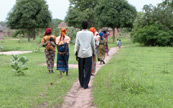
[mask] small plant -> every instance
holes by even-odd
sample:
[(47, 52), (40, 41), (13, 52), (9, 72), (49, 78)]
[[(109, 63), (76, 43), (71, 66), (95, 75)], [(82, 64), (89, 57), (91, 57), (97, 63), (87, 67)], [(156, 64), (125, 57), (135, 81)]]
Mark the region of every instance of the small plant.
[(38, 48), (36, 48), (34, 52), (40, 52), (41, 50), (39, 49), (43, 46), (40, 44), (39, 44)]
[(25, 57), (20, 57), (17, 55), (12, 55), (12, 62), (11, 67), (12, 67), (14, 72), (17, 72), (14, 74), (25, 75), (24, 72), (24, 70), (28, 70), (27, 66), (26, 68), (26, 62), (29, 60)]
[(3, 49), (3, 46), (0, 46), (0, 51), (4, 50)]

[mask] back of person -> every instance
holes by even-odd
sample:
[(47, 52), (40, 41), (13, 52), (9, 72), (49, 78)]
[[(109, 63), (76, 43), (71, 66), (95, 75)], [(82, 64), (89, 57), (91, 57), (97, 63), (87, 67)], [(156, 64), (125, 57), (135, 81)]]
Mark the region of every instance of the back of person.
[(91, 44), (92, 46), (91, 42), (92, 43), (94, 39), (93, 33), (87, 30), (84, 30), (80, 31), (77, 33), (77, 37), (79, 45), (81, 46), (79, 48), (78, 57), (84, 58), (93, 56), (92, 55), (92, 48)]
[[(55, 51), (55, 49), (54, 46), (55, 44), (54, 44), (54, 38), (53, 37), (50, 37), (49, 41), (47, 41), (48, 42), (47, 45), (45, 47), (47, 51)], [(53, 45), (54, 44), (54, 45)]]
[(50, 38), (53, 38), (53, 42), (55, 43), (56, 37), (52, 35), (48, 36), (44, 36), (42, 39), (42, 43), (41, 41), (42, 45), (47, 42), (47, 46), (46, 44), (45, 49), (48, 51), (55, 51), (55, 47), (53, 47), (53, 46), (50, 42)]

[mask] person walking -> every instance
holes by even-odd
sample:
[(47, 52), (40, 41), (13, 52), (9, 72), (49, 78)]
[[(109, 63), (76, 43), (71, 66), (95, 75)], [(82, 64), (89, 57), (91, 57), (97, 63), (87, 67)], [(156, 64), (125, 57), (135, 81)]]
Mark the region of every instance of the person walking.
[(119, 48), (121, 48), (122, 43), (120, 39), (118, 43)]
[(85, 89), (89, 88), (88, 87), (89, 82), (90, 80), (91, 74), (92, 58), (93, 54), (95, 57), (95, 40), (92, 32), (91, 32), (87, 30), (88, 26), (88, 22), (85, 20), (83, 21), (82, 22), (82, 27), (83, 29), (76, 34), (75, 48), (74, 49), (76, 57), (77, 55), (78, 60), (79, 74), (79, 78), (80, 86), (84, 88)]
[[(94, 75), (96, 70), (96, 55), (93, 55), (92, 58), (92, 66), (91, 75)], [(95, 35), (96, 31), (94, 27), (92, 27), (88, 30), (92, 32), (95, 40), (95, 49), (96, 49), (98, 45), (97, 46), (99, 39), (96, 37), (96, 33)], [(96, 53), (96, 52), (95, 51), (95, 53)]]
[(54, 73), (53, 69), (54, 65), (55, 53), (55, 43), (56, 37), (50, 34), (52, 34), (52, 29), (50, 28), (46, 28), (46, 31), (43, 38), (42, 37), (41, 44), (44, 48), (45, 46), (45, 54), (46, 58), (47, 68), (49, 72), (50, 73)]
[(57, 70), (61, 71), (60, 72), (60, 77), (62, 77), (62, 71), (63, 73), (66, 72), (66, 76), (68, 76), (68, 66), (69, 52), (69, 48), (68, 46), (70, 42), (70, 39), (66, 34), (67, 31), (66, 28), (62, 28), (61, 31), (61, 35), (56, 38), (57, 50), (58, 50), (57, 57)]
[(108, 31), (103, 31), (103, 37), (107, 40), (107, 44), (105, 48), (105, 54), (106, 52), (108, 57), (109, 55), (108, 52), (109, 54), (108, 42), (108, 38), (110, 34), (111, 33), (106, 32)]
[(105, 64), (105, 60), (104, 62), (105, 56), (105, 48), (107, 44), (107, 42), (105, 38), (104, 39), (103, 34), (101, 31), (99, 34), (100, 38), (99, 45), (97, 49), (97, 52), (98, 62), (99, 60), (101, 65), (102, 63)]

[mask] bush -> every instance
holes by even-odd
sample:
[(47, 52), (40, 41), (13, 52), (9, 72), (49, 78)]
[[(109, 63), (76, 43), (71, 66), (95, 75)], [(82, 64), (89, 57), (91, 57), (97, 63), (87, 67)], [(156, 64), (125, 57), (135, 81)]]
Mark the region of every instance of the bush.
[(134, 24), (134, 28), (132, 31), (131, 36), (134, 42), (138, 42), (148, 46), (173, 46), (173, 19), (172, 21), (173, 13), (173, 9), (171, 5), (169, 3), (173, 4), (172, 3), (171, 0), (168, 2), (163, 2), (159, 4), (157, 5), (159, 6), (145, 5), (143, 8), (143, 12), (139, 12)]
[(12, 55), (12, 61), (11, 68), (12, 66), (14, 73), (15, 71), (15, 74), (21, 75), (25, 75), (24, 72), (24, 70), (28, 70), (27, 66), (26, 68), (26, 62), (29, 60), (25, 57), (20, 57), (17, 55)]
[(148, 25), (142, 28), (136, 28), (132, 31), (131, 36), (133, 40), (133, 42), (138, 42), (147, 46), (157, 46), (155, 45), (162, 46), (173, 46), (173, 32), (172, 30), (168, 30), (164, 29), (165, 28), (161, 25), (155, 24), (151, 25)]
[(73, 27), (69, 27), (68, 29), (67, 27), (67, 34), (71, 39), (71, 44), (75, 44), (75, 41), (76, 35), (79, 30), (79, 29)]

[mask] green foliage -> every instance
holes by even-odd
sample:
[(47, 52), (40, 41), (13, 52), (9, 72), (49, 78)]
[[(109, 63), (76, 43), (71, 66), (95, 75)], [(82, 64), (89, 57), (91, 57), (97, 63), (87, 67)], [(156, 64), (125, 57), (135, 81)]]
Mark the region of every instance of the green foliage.
[[(28, 31), (28, 41), (30, 41), (30, 37), (29, 36), (31, 35), (31, 31), (35, 32), (35, 28), (46, 28), (49, 24), (51, 21), (51, 15), (48, 9), (48, 5), (46, 4), (45, 0), (17, 0), (15, 5), (9, 14), (7, 19), (8, 21), (7, 23), (10, 28), (13, 29), (27, 29)], [(34, 37), (34, 32), (33, 35)]]
[(143, 7), (144, 11), (145, 12), (139, 12), (134, 24), (134, 28), (132, 32), (131, 37), (132, 37), (134, 42), (138, 42), (145, 45), (149, 45), (156, 46), (156, 45), (161, 46), (173, 46), (173, 19), (172, 21), (173, 15), (173, 9), (171, 5), (171, 2), (167, 2), (170, 0), (165, 0), (164, 2), (160, 4), (156, 7), (155, 7), (151, 5), (146, 5)]
[(96, 26), (95, 23), (95, 15), (94, 17), (95, 12), (94, 10), (97, 5), (99, 1), (100, 0), (86, 0), (88, 1), (84, 0), (70, 0), (70, 6), (68, 10), (67, 16), (66, 16), (65, 20), (68, 24), (68, 26), (72, 26), (77, 28), (81, 28), (81, 23), (85, 18), (89, 23), (90, 28), (92, 26)]
[(12, 55), (12, 62), (11, 67), (14, 69), (12, 70), (16, 72), (16, 74), (21, 75), (25, 75), (24, 72), (25, 70), (29, 70), (28, 69), (26, 66), (26, 62), (29, 60), (25, 57), (20, 57), (17, 55)]
[(153, 25), (145, 26), (142, 28), (135, 28), (133, 32), (132, 31), (131, 36), (133, 40), (133, 42), (138, 42), (143, 44), (147, 46), (157, 46), (155, 45), (162, 46), (172, 46), (173, 42), (173, 31), (171, 30), (165, 30), (163, 26), (161, 25), (155, 25), (157, 24)]
[(79, 30), (79, 29), (72, 27), (68, 28), (67, 29), (67, 34), (70, 38), (71, 40), (71, 44), (75, 44), (75, 41), (76, 35)]
[(58, 25), (63, 21), (59, 19), (52, 19), (52, 20), (49, 26), (52, 28), (54, 28), (58, 27)]
[(135, 7), (129, 4), (128, 3), (126, 0), (101, 0), (103, 1), (98, 4), (100, 5), (97, 5), (95, 12), (97, 17), (96, 18), (97, 23), (98, 21), (99, 26), (103, 27), (107, 26), (105, 27), (113, 27), (111, 28), (118, 27), (116, 28), (125, 27), (132, 27), (134, 21), (136, 16), (136, 11)]
[(135, 7), (131, 5), (125, 0), (102, 0), (97, 6), (95, 10), (96, 21), (100, 28), (101, 27), (111, 27), (113, 30), (113, 41), (115, 41), (115, 28), (126, 28), (124, 27), (131, 28), (133, 25), (133, 23), (135, 19), (136, 15), (136, 11)]

